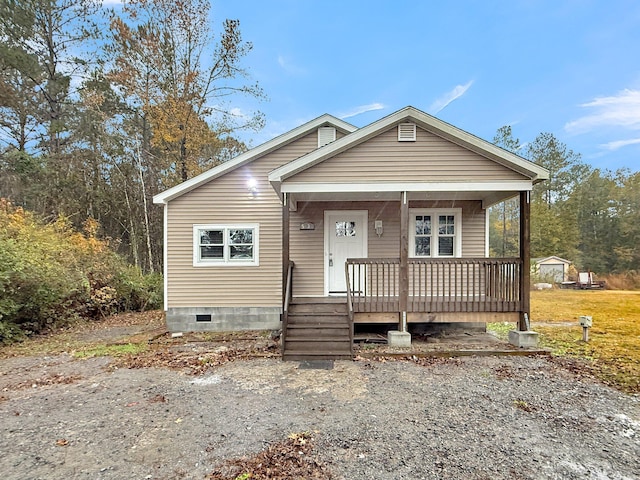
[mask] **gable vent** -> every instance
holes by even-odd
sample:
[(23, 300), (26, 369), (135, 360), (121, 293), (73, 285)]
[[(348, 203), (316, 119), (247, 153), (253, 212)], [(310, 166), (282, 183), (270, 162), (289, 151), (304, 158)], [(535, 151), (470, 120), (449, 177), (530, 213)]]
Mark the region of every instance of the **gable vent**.
[(320, 127), (318, 130), (318, 148), (331, 143), (336, 140), (336, 129), (333, 127)]
[(402, 123), (398, 125), (398, 141), (416, 141), (416, 125), (412, 123)]

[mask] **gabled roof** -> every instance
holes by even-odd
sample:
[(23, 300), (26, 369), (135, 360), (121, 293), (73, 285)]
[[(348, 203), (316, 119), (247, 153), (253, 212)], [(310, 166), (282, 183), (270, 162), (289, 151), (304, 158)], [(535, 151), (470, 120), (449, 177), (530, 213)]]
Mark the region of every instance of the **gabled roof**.
[(573, 263), (569, 260), (568, 260), (555, 256), (551, 256), (547, 257), (534, 258), (531, 260), (535, 263), (541, 263), (552, 259), (557, 261), (561, 263), (569, 264)]
[(251, 162), (277, 149), (302, 137), (323, 126), (333, 126), (344, 133), (350, 133), (356, 131), (356, 127), (331, 115), (325, 114), (292, 130), (243, 153), (233, 159), (219, 165), (203, 173), (154, 196), (152, 201), (157, 204), (162, 204), (174, 199), (214, 179)]
[(400, 123), (407, 122), (415, 123), (424, 130), (441, 137), (496, 162), (521, 174), (531, 179), (534, 184), (549, 178), (549, 174), (547, 170), (523, 158), (421, 111), (413, 107), (408, 106), (335, 141), (322, 149), (316, 150), (284, 165), (272, 171), (269, 176), (269, 181), (276, 186), (288, 178), (327, 159), (351, 148), (375, 136)]

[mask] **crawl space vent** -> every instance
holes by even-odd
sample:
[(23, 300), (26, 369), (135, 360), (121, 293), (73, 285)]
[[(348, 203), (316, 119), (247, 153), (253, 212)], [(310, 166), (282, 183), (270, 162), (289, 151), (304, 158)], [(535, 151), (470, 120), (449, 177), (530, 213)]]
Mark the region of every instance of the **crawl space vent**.
[(398, 141), (416, 141), (416, 125), (412, 123), (402, 123), (398, 125)]

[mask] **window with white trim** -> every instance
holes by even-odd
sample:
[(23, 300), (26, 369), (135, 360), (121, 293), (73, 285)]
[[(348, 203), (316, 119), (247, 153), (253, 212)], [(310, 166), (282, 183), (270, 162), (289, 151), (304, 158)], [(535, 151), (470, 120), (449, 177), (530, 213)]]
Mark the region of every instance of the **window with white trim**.
[(258, 266), (258, 246), (259, 224), (240, 224), (238, 225), (193, 225), (193, 266)]
[(410, 235), (409, 256), (418, 258), (425, 257), (461, 257), (461, 209), (410, 209)]

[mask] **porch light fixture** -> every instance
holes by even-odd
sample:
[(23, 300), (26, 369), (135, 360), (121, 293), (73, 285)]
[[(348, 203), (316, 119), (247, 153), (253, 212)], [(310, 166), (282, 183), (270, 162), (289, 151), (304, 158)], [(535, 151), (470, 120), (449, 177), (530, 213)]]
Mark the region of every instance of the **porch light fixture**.
[(254, 178), (250, 178), (247, 182), (247, 189), (252, 196), (256, 197), (258, 193), (257, 182)]
[(376, 233), (378, 237), (381, 237), (383, 233), (383, 228), (382, 221), (380, 220), (375, 220), (374, 224), (375, 230)]

